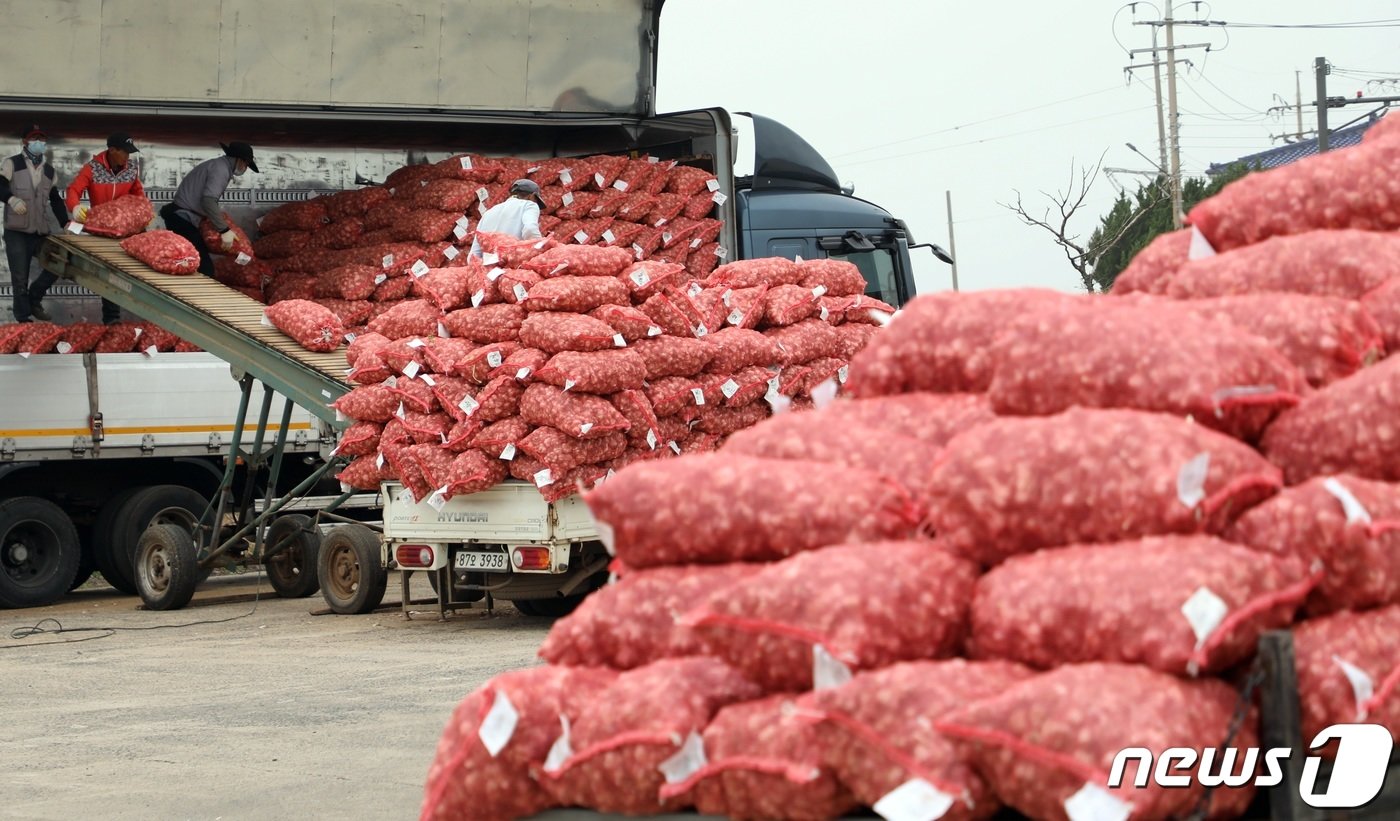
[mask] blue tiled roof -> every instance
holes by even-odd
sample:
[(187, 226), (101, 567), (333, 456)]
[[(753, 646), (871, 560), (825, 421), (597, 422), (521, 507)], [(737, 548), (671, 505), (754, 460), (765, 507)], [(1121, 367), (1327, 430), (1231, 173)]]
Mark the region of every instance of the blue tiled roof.
[[(1316, 138), (1283, 145), (1275, 148), (1241, 157), (1228, 163), (1213, 163), (1206, 170), (1207, 175), (1214, 176), (1223, 172), (1231, 165), (1242, 162), (1248, 166), (1269, 169), (1285, 165), (1318, 153), (1318, 142)], [(1331, 132), (1329, 136), (1329, 149), (1349, 147), (1360, 142), (1365, 132), (1380, 119), (1367, 119), (1361, 123)]]

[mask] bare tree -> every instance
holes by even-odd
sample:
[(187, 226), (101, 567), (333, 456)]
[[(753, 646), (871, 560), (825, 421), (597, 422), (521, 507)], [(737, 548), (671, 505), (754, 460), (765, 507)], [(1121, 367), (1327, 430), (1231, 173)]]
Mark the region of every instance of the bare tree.
[(1050, 201), (1038, 217), (1028, 211), (1020, 191), (1015, 189), (1016, 199), (1014, 204), (998, 203), (1014, 212), (1026, 225), (1041, 228), (1050, 233), (1054, 241), (1064, 252), (1068, 261), (1079, 274), (1087, 292), (1095, 292), (1095, 281), (1092, 276), (1094, 265), (1104, 252), (1115, 245), (1163, 196), (1162, 185), (1154, 184), (1151, 188), (1153, 199), (1143, 206), (1111, 236), (1095, 238), (1091, 235), (1090, 241), (1081, 240), (1081, 233), (1071, 231), (1070, 223), (1081, 208), (1101, 169), (1106, 150), (1092, 167), (1079, 167), (1071, 160), (1069, 180), (1065, 188), (1053, 193), (1042, 190), (1040, 194)]

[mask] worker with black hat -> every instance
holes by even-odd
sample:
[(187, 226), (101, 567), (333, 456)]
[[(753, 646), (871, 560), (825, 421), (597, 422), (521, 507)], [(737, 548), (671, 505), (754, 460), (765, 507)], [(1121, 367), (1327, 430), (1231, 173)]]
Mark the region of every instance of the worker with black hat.
[[(107, 138), (107, 150), (97, 154), (84, 166), (66, 192), (65, 203), (75, 222), (85, 223), (90, 206), (80, 202), (82, 195), (86, 192), (91, 206), (101, 205), (126, 195), (145, 197), (137, 165), (130, 156), (139, 152), (129, 134), (118, 132)], [(104, 324), (111, 324), (120, 320), (120, 309), (115, 303), (102, 299), (102, 316)]]
[(13, 309), (16, 322), (30, 322), (34, 317), (47, 322), (51, 317), (42, 305), (42, 299), (57, 277), (44, 269), (30, 284), (31, 267), (45, 236), (50, 233), (50, 225), (44, 207), (46, 201), (60, 225), (67, 222), (68, 216), (63, 199), (59, 193), (55, 171), (45, 158), (47, 147), (46, 134), (38, 125), (31, 125), (22, 132), (23, 151), (0, 162), (0, 199), (4, 204), (4, 242), (13, 291)]
[(200, 253), (199, 271), (208, 276), (214, 275), (213, 261), (200, 233), (199, 226), (207, 218), (220, 236), (222, 252), (230, 251), (236, 238), (219, 205), (219, 200), (234, 177), (241, 176), (249, 169), (258, 174), (252, 146), (247, 143), (235, 141), (227, 144), (220, 143), (225, 155), (200, 163), (181, 181), (172, 201), (161, 209), (160, 214), (168, 229), (188, 239)]

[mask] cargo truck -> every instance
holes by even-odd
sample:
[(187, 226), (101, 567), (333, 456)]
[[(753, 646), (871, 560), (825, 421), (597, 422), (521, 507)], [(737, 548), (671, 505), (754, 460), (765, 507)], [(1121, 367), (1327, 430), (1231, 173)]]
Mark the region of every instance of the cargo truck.
[[(469, 152), (526, 157), (644, 154), (706, 168), (718, 176), (722, 253), (730, 259), (775, 255), (848, 258), (866, 273), (870, 294), (898, 306), (914, 295), (908, 227), (883, 209), (843, 191), (830, 165), (800, 136), (771, 119), (752, 114), (754, 167), (750, 176), (735, 177), (736, 138), (730, 113), (720, 108), (661, 114), (654, 109), (662, 0), (445, 2), (225, 0), (213, 4), (170, 0), (58, 0), (39, 4), (2, 0), (3, 18), (28, 49), (0, 54), (0, 74), (31, 79), (0, 96), (12, 123), (40, 123), (49, 132), (54, 161), (64, 181), (115, 131), (130, 132), (140, 147), (144, 181), (158, 209), (192, 165), (217, 154), (219, 142), (240, 139), (255, 144), (262, 174), (245, 176), (223, 199), (229, 214), (255, 234), (257, 217), (281, 203), (382, 180), (394, 167)], [(98, 569), (116, 588), (131, 592), (136, 541), (150, 522), (184, 521), (210, 497), (230, 456), (224, 437), (240, 393), (225, 364), (205, 353), (0, 356), (0, 606), (34, 606), (52, 601)], [(602, 566), (597, 541), (552, 508), (513, 539), (454, 507), (439, 512), (416, 504), (406, 521), (383, 516), (376, 569), (359, 560), (370, 538), (361, 532), (335, 537), (341, 591), (322, 590), (338, 611), (359, 612), (377, 604), (385, 572), (408, 562), (462, 587), (467, 600), (494, 590), (517, 601), (572, 602)], [(334, 431), (308, 414), (295, 417), (288, 441), (297, 455), (280, 481), (290, 488), (333, 448)], [(306, 595), (312, 571), (305, 552), (288, 553), (269, 572), (283, 595)], [(59, 319), (96, 318), (96, 300), (62, 283), (47, 303)], [(35, 53), (66, 70), (34, 74), (24, 56)], [(378, 511), (384, 494), (365, 494), (358, 504)], [(545, 554), (519, 552), (512, 546), (545, 545)], [(424, 567), (423, 546), (437, 552)]]

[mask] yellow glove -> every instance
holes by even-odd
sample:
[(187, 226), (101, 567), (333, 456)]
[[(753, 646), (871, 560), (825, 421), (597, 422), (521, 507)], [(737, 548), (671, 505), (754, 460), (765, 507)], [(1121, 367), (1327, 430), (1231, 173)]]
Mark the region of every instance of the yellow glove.
[(221, 244), (221, 249), (226, 252), (231, 250), (235, 242), (236, 236), (235, 232), (231, 229), (220, 234)]
[(86, 204), (79, 204), (73, 211), (73, 221), (80, 223), (85, 223), (87, 217), (90, 211), (90, 207)]

